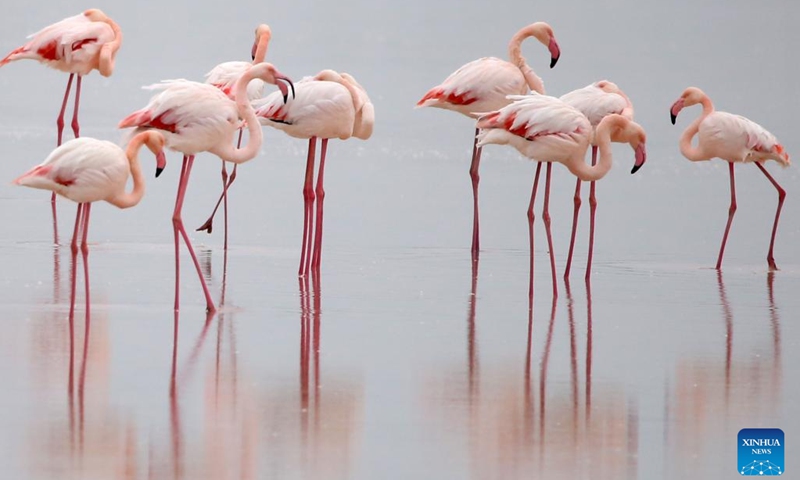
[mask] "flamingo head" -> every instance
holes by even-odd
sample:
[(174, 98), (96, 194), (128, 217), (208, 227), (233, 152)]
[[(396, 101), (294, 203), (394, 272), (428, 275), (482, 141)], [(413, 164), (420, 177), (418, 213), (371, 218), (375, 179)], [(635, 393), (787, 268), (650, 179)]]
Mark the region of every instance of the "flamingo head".
[(83, 12), (84, 16), (95, 22), (101, 21), (105, 21), (109, 18), (101, 9), (92, 8), (87, 10)]
[(536, 22), (526, 27), (520, 31), (530, 36), (536, 38), (539, 42), (548, 47), (551, 57), (550, 68), (554, 68), (560, 57), (560, 49), (551, 26), (545, 22)]
[(289, 89), (290, 87), (292, 98), (295, 98), (295, 91), (293, 83), (289, 77), (282, 74), (271, 64), (266, 64), (269, 65), (261, 79), (268, 83), (271, 83), (277, 86), (281, 92), (283, 97), (284, 103), (288, 103)]
[(702, 100), (705, 96), (704, 92), (698, 88), (694, 87), (688, 87), (684, 91), (679, 99), (674, 102), (670, 110), (671, 121), (673, 125), (676, 123), (676, 119), (681, 110), (685, 107), (691, 106), (702, 102)]
[(268, 43), (271, 39), (271, 30), (269, 26), (265, 24), (260, 24), (255, 31), (255, 39), (254, 43), (252, 47), (251, 54), (252, 60), (255, 61), (257, 52), (259, 45), (263, 43), (265, 48)]
[(630, 174), (636, 173), (646, 162), (646, 132), (639, 124), (621, 115), (614, 114), (605, 117), (601, 123), (611, 123), (611, 141), (619, 143), (628, 143), (635, 152), (635, 162)]
[(155, 177), (159, 177), (166, 166), (166, 159), (164, 151), (166, 140), (163, 134), (155, 130), (149, 130), (146, 138), (145, 143), (148, 148), (156, 157), (156, 172)]

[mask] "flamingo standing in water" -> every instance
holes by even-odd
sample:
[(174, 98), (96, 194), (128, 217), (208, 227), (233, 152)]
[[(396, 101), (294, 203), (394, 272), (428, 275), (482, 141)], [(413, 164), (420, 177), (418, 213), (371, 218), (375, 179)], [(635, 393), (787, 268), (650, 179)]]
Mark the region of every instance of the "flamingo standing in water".
[[(632, 104), (627, 96), (615, 83), (606, 80), (602, 80), (568, 93), (560, 97), (561, 100), (579, 110), (589, 119), (590, 123), (595, 130), (602, 119), (611, 114), (619, 114), (633, 121), (634, 112)], [(581, 203), (580, 193), (582, 180), (578, 177), (574, 197), (574, 210), (570, 245), (566, 263), (564, 277), (569, 278), (576, 234), (578, 215)], [(590, 185), (590, 233), (587, 260), (586, 279), (590, 279), (593, 254), (593, 245), (595, 225), (596, 200), (595, 191), (595, 184), (593, 180)], [(596, 165), (598, 148), (596, 142), (592, 139), (592, 165)]]
[[(162, 132), (166, 138), (168, 148), (184, 154), (173, 218), (176, 270), (175, 309), (179, 310), (179, 235), (183, 238), (197, 271), (203, 289), (208, 311), (214, 311), (215, 307), (181, 217), (183, 202), (195, 155), (206, 150), (231, 163), (243, 163), (256, 157), (262, 143), (262, 132), (254, 111), (247, 97), (247, 87), (251, 80), (257, 78), (279, 87), (285, 101), (288, 97), (289, 86), (293, 87), (290, 79), (276, 70), (269, 62), (251, 66), (240, 78), (234, 88), (235, 101), (231, 100), (219, 89), (211, 85), (185, 80), (167, 81), (147, 88), (161, 91), (152, 98), (146, 107), (129, 115), (119, 123), (119, 128), (156, 129)], [(234, 148), (233, 137), (240, 125), (240, 116), (246, 122), (249, 133), (249, 143), (243, 148)]]
[[(560, 56), (560, 50), (552, 29), (547, 23), (537, 22), (522, 28), (511, 38), (508, 48), (510, 62), (494, 57), (484, 57), (466, 64), (447, 77), (443, 83), (429, 90), (417, 104), (417, 108), (429, 106), (452, 110), (472, 118), (477, 118), (480, 112), (495, 111), (509, 104), (508, 95), (526, 94), (531, 90), (540, 94), (545, 94), (544, 83), (527, 64), (525, 59), (521, 54), (521, 45), (524, 39), (533, 37), (548, 47), (551, 56), (550, 69), (555, 66)], [(478, 200), (479, 168), (481, 149), (477, 142), (478, 129), (476, 127), (470, 171), (473, 193), (473, 235), (471, 248), (473, 260), (477, 259), (479, 252), (479, 215)]]
[[(313, 77), (307, 77), (296, 84), (296, 98), (285, 104), (275, 92), (257, 103), (256, 115), (262, 123), (278, 129), (295, 138), (309, 139), (307, 165), (303, 191), (304, 201), (304, 222), (300, 264), (298, 274), (303, 277), (310, 269), (318, 270), (321, 258), (324, 191), (323, 179), (328, 140), (332, 138), (346, 139), (353, 137), (365, 140), (371, 137), (374, 123), (374, 108), (365, 90), (350, 74), (324, 70)], [(315, 153), (317, 137), (321, 139), (321, 157), (315, 193), (313, 183)], [(313, 209), (316, 196), (316, 231), (314, 227)]]
[[(252, 63), (243, 61), (230, 61), (219, 64), (206, 74), (205, 83), (210, 84), (220, 89), (231, 99), (235, 101), (233, 89), (237, 80), (253, 65), (263, 62), (267, 52), (269, 42), (272, 36), (270, 26), (262, 24), (255, 29), (255, 40), (251, 51)], [(224, 247), (226, 251), (228, 246), (227, 197), (227, 190), (236, 178), (238, 164), (235, 164), (229, 178), (225, 161), (222, 161), (222, 174), (223, 193), (220, 197), (209, 220), (196, 231), (205, 230), (210, 234), (212, 230), (212, 219), (221, 202), (225, 203), (223, 208), (225, 219)], [(247, 87), (247, 96), (251, 102), (263, 96), (265, 84), (261, 79), (253, 79)], [(241, 147), (243, 129), (240, 127), (237, 142), (237, 148)]]
[[(790, 157), (775, 136), (759, 125), (745, 117), (715, 110), (710, 98), (700, 88), (690, 87), (684, 91), (679, 99), (674, 102), (670, 110), (671, 122), (675, 124), (677, 116), (683, 108), (697, 104), (702, 104), (702, 114), (689, 125), (680, 138), (680, 151), (689, 161), (703, 161), (717, 157), (729, 162), (731, 198), (727, 224), (724, 232), (716, 266), (717, 271), (721, 268), (726, 243), (737, 206), (735, 190), (734, 163), (754, 163), (778, 191), (778, 204), (775, 216), (767, 258), (769, 270), (778, 270), (773, 255), (774, 245), (779, 219), (786, 192), (767, 171), (762, 163), (767, 160), (774, 160), (784, 167), (790, 166)], [(695, 135), (699, 136), (697, 148), (692, 145), (692, 140)]]
[[(509, 144), (525, 156), (538, 162), (528, 211), (530, 256), (530, 272), (529, 295), (533, 296), (533, 209), (541, 166), (541, 162), (547, 162), (547, 174), (544, 197), (543, 216), (549, 246), (554, 296), (557, 296), (555, 264), (550, 226), (549, 205), (550, 177), (552, 162), (562, 163), (582, 181), (595, 181), (601, 179), (610, 170), (612, 163), (610, 142), (628, 142), (635, 151), (635, 162), (632, 172), (636, 172), (646, 161), (646, 134), (642, 127), (622, 115), (614, 114), (606, 116), (594, 131), (588, 118), (578, 110), (557, 98), (536, 94), (526, 96), (510, 96), (511, 104), (497, 111), (488, 113), (479, 118), (477, 125), (482, 130), (478, 137), (478, 147), (488, 144)], [(584, 161), (585, 153), (593, 140), (599, 148), (599, 163), (590, 167)]]
[[(87, 239), (91, 203), (102, 200), (122, 209), (133, 207), (139, 203), (145, 192), (144, 179), (138, 158), (138, 152), (144, 144), (156, 157), (156, 178), (160, 175), (166, 164), (164, 152), (165, 138), (157, 131), (140, 132), (131, 139), (125, 151), (113, 143), (87, 137), (70, 140), (55, 149), (42, 163), (16, 179), (13, 183), (33, 188), (49, 190), (78, 203), (75, 226), (71, 246), (73, 253), (77, 251), (79, 236), (82, 236), (81, 248), (84, 254), (88, 252)], [(132, 175), (134, 187), (130, 193), (125, 191), (127, 181)]]
[[(61, 146), (64, 123), (64, 116), (73, 80), (77, 76), (74, 110), (71, 125), (75, 138), (79, 138), (79, 124), (78, 117), (82, 77), (97, 69), (104, 77), (109, 77), (113, 72), (116, 54), (122, 44), (122, 35), (120, 27), (99, 9), (89, 9), (81, 14), (66, 18), (43, 29), (29, 36), (30, 40), (22, 46), (15, 49), (0, 61), (0, 67), (17, 60), (33, 59), (47, 66), (70, 74), (57, 121), (57, 146)], [(56, 244), (58, 242), (55, 199), (55, 191), (51, 197)]]

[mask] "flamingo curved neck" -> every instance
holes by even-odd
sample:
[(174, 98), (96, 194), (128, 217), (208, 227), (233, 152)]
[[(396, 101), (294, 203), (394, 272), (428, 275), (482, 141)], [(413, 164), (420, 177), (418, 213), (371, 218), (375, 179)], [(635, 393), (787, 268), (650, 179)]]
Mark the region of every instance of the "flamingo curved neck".
[(582, 150), (582, 155), (575, 157), (574, 161), (566, 165), (568, 169), (582, 181), (595, 181), (601, 179), (610, 171), (612, 164), (612, 160), (610, 130), (607, 126), (600, 126), (596, 132), (594, 137), (599, 153), (599, 159), (596, 165), (592, 166), (587, 164), (584, 158), (588, 146)]
[(701, 146), (694, 147), (692, 144), (693, 137), (698, 133), (701, 122), (709, 115), (715, 111), (712, 103), (708, 97), (704, 95), (701, 100), (703, 109), (701, 115), (696, 118), (686, 129), (681, 136), (680, 141), (680, 151), (685, 157), (691, 161), (697, 161), (708, 160), (711, 158), (704, 153)]
[(133, 187), (131, 192), (124, 192), (106, 201), (111, 204), (122, 209), (133, 207), (139, 203), (143, 197), (145, 192), (145, 183), (138, 157), (139, 152), (149, 132), (144, 132), (135, 136), (129, 143), (126, 149), (126, 156), (130, 166), (130, 170), (133, 181)]
[(269, 35), (264, 34), (259, 38), (256, 50), (253, 61), (253, 64), (263, 63), (268, 49), (269, 39), (270, 41)]
[(115, 56), (121, 45), (123, 36), (120, 28), (114, 21), (109, 18), (105, 18), (103, 21), (111, 27), (115, 35), (114, 40), (106, 44), (101, 49), (98, 64), (98, 70), (101, 75), (108, 78), (113, 72), (115, 60)]
[(259, 66), (254, 66), (247, 70), (239, 79), (234, 87), (235, 97), (235, 101), (239, 116), (245, 120), (247, 126), (249, 137), (248, 141), (245, 147), (236, 149), (233, 145), (233, 132), (231, 132), (231, 139), (227, 140), (220, 146), (209, 151), (222, 159), (222, 160), (238, 164), (246, 162), (254, 158), (259, 152), (262, 142), (262, 134), (261, 127), (254, 110), (248, 100), (247, 91), (247, 87), (250, 81), (257, 77), (256, 72), (259, 71)]
[(530, 30), (522, 29), (514, 35), (509, 43), (508, 49), (510, 62), (519, 68), (529, 88), (534, 91), (540, 94), (545, 94), (544, 84), (541, 78), (535, 74), (524, 58), (521, 53), (521, 44), (527, 38), (534, 36)]

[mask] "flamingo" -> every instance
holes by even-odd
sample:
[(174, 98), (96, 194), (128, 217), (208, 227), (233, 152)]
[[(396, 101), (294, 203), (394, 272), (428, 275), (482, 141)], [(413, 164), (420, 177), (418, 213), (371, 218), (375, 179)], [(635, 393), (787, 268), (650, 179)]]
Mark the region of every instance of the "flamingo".
[[(589, 120), (594, 130), (604, 117), (611, 114), (620, 114), (632, 121), (634, 113), (632, 103), (622, 90), (614, 83), (606, 80), (602, 80), (560, 96), (561, 100), (582, 112)], [(578, 214), (581, 203), (580, 193), (581, 185), (581, 179), (577, 178), (574, 198), (574, 210), (569, 252), (567, 258), (564, 277), (568, 278), (570, 272), (577, 226)], [(593, 254), (593, 245), (595, 225), (596, 200), (595, 193), (595, 181), (590, 184), (590, 231), (586, 274), (585, 279), (590, 279)], [(596, 165), (597, 155), (597, 144), (592, 140), (592, 165)]]
[[(103, 77), (109, 77), (113, 72), (116, 55), (122, 43), (122, 35), (120, 27), (99, 9), (89, 9), (80, 14), (66, 18), (49, 26), (29, 36), (28, 42), (12, 51), (0, 61), (0, 67), (14, 61), (25, 59), (33, 59), (47, 66), (70, 74), (57, 121), (57, 146), (61, 146), (64, 123), (64, 116), (73, 80), (77, 76), (74, 110), (71, 125), (75, 138), (79, 138), (79, 126), (78, 115), (82, 77), (97, 69)], [(56, 192), (52, 192), (51, 201), (55, 228), (56, 226)], [(54, 227), (57, 244), (57, 231)]]
[[(267, 53), (268, 45), (272, 35), (270, 27), (265, 24), (260, 24), (255, 31), (255, 41), (251, 51), (252, 63), (243, 61), (230, 61), (219, 64), (206, 74), (205, 83), (212, 85), (220, 89), (234, 101), (233, 90), (236, 82), (246, 70), (255, 64), (262, 63)], [(222, 171), (223, 193), (217, 203), (211, 216), (212, 218), (220, 204), (224, 200), (225, 223), (224, 248), (227, 251), (228, 243), (227, 212), (227, 190), (235, 179), (238, 165), (234, 164), (233, 170), (229, 178), (225, 161), (222, 161)], [(263, 96), (265, 83), (259, 79), (254, 79), (247, 87), (247, 97), (251, 102)], [(212, 228), (211, 220), (196, 230), (205, 230), (211, 234)], [(242, 128), (240, 128), (237, 143), (237, 148), (241, 147), (242, 133)]]
[[(309, 272), (309, 267), (318, 271), (321, 257), (324, 192), (323, 179), (328, 140), (332, 138), (347, 139), (353, 137), (365, 140), (371, 137), (374, 123), (374, 108), (365, 90), (350, 74), (324, 70), (313, 77), (307, 77), (296, 83), (296, 97), (290, 103), (283, 103), (276, 92), (257, 102), (256, 114), (262, 124), (276, 128), (295, 138), (308, 139), (307, 167), (303, 191), (304, 203), (304, 222), (300, 264), (297, 275), (304, 276)], [(321, 157), (315, 192), (313, 183), (315, 152), (317, 138), (321, 138)], [(316, 230), (314, 231), (313, 207), (316, 198)], [(312, 235), (313, 239), (313, 257), (312, 252)]]
[[(542, 161), (547, 163), (547, 174), (544, 197), (543, 216), (549, 246), (554, 296), (557, 296), (555, 264), (550, 226), (549, 204), (550, 179), (552, 162), (562, 163), (582, 181), (595, 181), (603, 178), (610, 169), (612, 164), (610, 141), (629, 143), (635, 152), (635, 162), (632, 173), (636, 172), (646, 161), (646, 134), (642, 127), (622, 115), (614, 114), (606, 116), (594, 131), (588, 118), (578, 110), (557, 98), (536, 94), (525, 96), (509, 96), (513, 103), (497, 111), (484, 114), (478, 119), (477, 126), (482, 130), (478, 137), (478, 147), (488, 144), (509, 144), (525, 156), (538, 162), (528, 211), (530, 254), (530, 273), (529, 296), (533, 296), (533, 208)], [(589, 166), (584, 161), (585, 154), (592, 140), (597, 144), (600, 158), (596, 165)]]
[[(252, 79), (259, 78), (268, 83), (278, 86), (285, 102), (288, 98), (288, 85), (294, 88), (290, 79), (277, 71), (271, 63), (261, 63), (251, 67), (240, 77), (234, 88), (234, 101), (230, 99), (219, 89), (211, 85), (181, 79), (162, 82), (145, 88), (159, 91), (143, 109), (136, 111), (119, 122), (119, 128), (156, 129), (162, 132), (170, 149), (184, 154), (173, 218), (176, 269), (175, 310), (179, 310), (179, 235), (183, 238), (197, 271), (203, 289), (208, 311), (212, 312), (216, 310), (189, 238), (185, 230), (181, 214), (185, 194), (195, 155), (206, 150), (228, 162), (243, 163), (256, 157), (262, 143), (262, 132), (254, 111), (247, 98), (247, 87)], [(240, 116), (246, 122), (250, 139), (244, 148), (233, 147), (233, 137), (240, 125)]]
[[(670, 110), (671, 122), (675, 124), (677, 116), (683, 108), (697, 104), (702, 104), (702, 114), (689, 125), (680, 138), (680, 151), (689, 160), (694, 162), (719, 158), (729, 163), (731, 199), (727, 221), (715, 269), (720, 270), (726, 243), (737, 206), (735, 190), (734, 163), (754, 163), (776, 189), (778, 193), (778, 204), (775, 216), (767, 258), (769, 269), (773, 271), (778, 269), (775, 262), (773, 252), (779, 219), (786, 193), (774, 178), (770, 175), (762, 164), (766, 160), (774, 160), (784, 167), (790, 166), (790, 157), (776, 137), (761, 126), (745, 117), (715, 110), (710, 98), (699, 88), (689, 87), (682, 94), (680, 98), (673, 103)], [(692, 145), (692, 140), (695, 135), (699, 136), (697, 148)]]
[[(475, 60), (464, 65), (449, 76), (439, 85), (429, 90), (417, 104), (417, 108), (429, 106), (452, 110), (474, 119), (479, 116), (474, 112), (486, 112), (498, 110), (509, 104), (508, 95), (526, 94), (531, 90), (540, 94), (545, 94), (544, 83), (527, 64), (525, 59), (521, 54), (521, 44), (526, 38), (533, 37), (548, 47), (551, 57), (550, 68), (554, 67), (560, 57), (560, 50), (552, 29), (547, 23), (537, 22), (522, 28), (512, 38), (508, 46), (510, 62), (494, 57), (486, 57)], [(479, 214), (478, 201), (479, 167), (481, 150), (474, 139), (470, 171), (473, 193), (473, 232), (471, 252), (474, 261), (479, 253)], [(476, 127), (475, 136), (480, 132)]]
[[(87, 137), (69, 140), (51, 152), (44, 162), (30, 170), (15, 180), (14, 184), (51, 191), (78, 203), (76, 218), (71, 247), (73, 254), (78, 250), (78, 238), (82, 235), (81, 249), (85, 256), (88, 251), (87, 240), (90, 211), (92, 202), (105, 201), (121, 209), (133, 207), (139, 203), (145, 192), (145, 184), (138, 157), (139, 151), (144, 144), (156, 157), (156, 178), (160, 175), (166, 164), (164, 152), (165, 138), (159, 132), (150, 131), (139, 133), (131, 139), (125, 151), (114, 143)], [(133, 187), (131, 192), (125, 192), (126, 183), (129, 176), (133, 178)]]

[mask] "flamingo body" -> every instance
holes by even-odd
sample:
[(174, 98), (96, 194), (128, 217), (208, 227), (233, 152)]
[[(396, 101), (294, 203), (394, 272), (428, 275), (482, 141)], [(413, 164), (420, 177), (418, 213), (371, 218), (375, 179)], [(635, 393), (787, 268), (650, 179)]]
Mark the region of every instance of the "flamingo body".
[(123, 150), (112, 142), (85, 137), (67, 141), (55, 150), (39, 165), (15, 180), (15, 184), (34, 188), (50, 190), (77, 203), (86, 203), (109, 199), (123, 190), (130, 174), (129, 162)]
[(319, 81), (309, 76), (295, 84), (297, 96), (290, 102), (285, 104), (279, 92), (275, 92), (267, 96), (263, 102), (259, 102), (256, 113), (261, 123), (278, 129), (295, 138), (308, 139), (312, 137), (346, 139), (352, 137), (355, 120), (355, 113), (353, 100), (351, 94), (346, 87), (339, 83), (331, 81)]
[(697, 135), (698, 139), (698, 147), (709, 159), (715, 157), (731, 162), (760, 162), (768, 159), (777, 161), (783, 166), (788, 166), (790, 162), (789, 156), (775, 136), (760, 125), (742, 116), (720, 111), (714, 111), (701, 121)]
[(213, 151), (216, 147), (225, 142), (231, 143), (240, 124), (238, 111), (235, 103), (219, 89), (211, 85), (180, 79), (166, 81), (144, 88), (154, 90), (160, 90), (145, 107), (131, 114), (120, 122), (119, 128), (136, 127), (140, 129), (158, 129), (165, 135), (169, 149), (192, 155), (205, 151)]
[(489, 144), (507, 144), (512, 146), (525, 156), (538, 161), (568, 163), (577, 155), (582, 155), (588, 147), (592, 130), (589, 120), (578, 110), (555, 97), (545, 95), (534, 94), (526, 96), (511, 96), (512, 103), (498, 111), (487, 114), (480, 118), (477, 127), (484, 130), (478, 135), (478, 146)]
[[(0, 66), (15, 61), (25, 59), (33, 59), (59, 71), (81, 75), (86, 75), (99, 67), (99, 54), (104, 45), (113, 41), (116, 37), (114, 30), (107, 21), (94, 21), (87, 16), (88, 12), (66, 18), (43, 29), (29, 36), (29, 41), (22, 46), (9, 53), (4, 59), (0, 60)], [(107, 77), (111, 72), (102, 73)]]
[[(205, 79), (205, 83), (212, 85), (223, 91), (229, 98), (234, 99), (233, 90), (236, 82), (241, 76), (245, 72), (254, 64), (250, 62), (240, 61), (231, 61), (219, 64), (206, 74)], [(262, 79), (254, 79), (247, 85), (247, 94), (248, 100), (253, 101), (262, 97), (266, 84)]]
[(473, 61), (466, 64), (447, 77), (441, 84), (429, 90), (417, 104), (417, 107), (435, 107), (454, 111), (472, 118), (477, 118), (479, 113), (497, 110), (510, 103), (507, 95), (524, 95), (530, 91), (525, 79), (521, 72), (519, 67), (507, 61), (494, 57), (485, 57)]
[[(615, 85), (610, 82), (604, 81), (600, 81), (579, 89), (574, 90), (560, 97), (560, 100), (575, 108), (585, 115), (589, 121), (592, 127), (596, 127), (605, 116), (612, 114), (619, 114), (624, 116), (629, 119), (633, 120), (633, 109), (628, 100)], [(609, 85), (613, 85), (613, 89), (618, 91), (609, 91)]]

